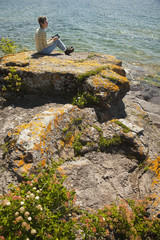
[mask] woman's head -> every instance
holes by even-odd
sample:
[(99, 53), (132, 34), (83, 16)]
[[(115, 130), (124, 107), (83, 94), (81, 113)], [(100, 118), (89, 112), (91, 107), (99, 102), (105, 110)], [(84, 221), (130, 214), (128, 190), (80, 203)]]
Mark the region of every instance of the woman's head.
[(38, 16), (38, 21), (40, 25), (41, 28), (46, 28), (48, 26), (48, 22), (46, 16), (40, 16), (39, 18)]

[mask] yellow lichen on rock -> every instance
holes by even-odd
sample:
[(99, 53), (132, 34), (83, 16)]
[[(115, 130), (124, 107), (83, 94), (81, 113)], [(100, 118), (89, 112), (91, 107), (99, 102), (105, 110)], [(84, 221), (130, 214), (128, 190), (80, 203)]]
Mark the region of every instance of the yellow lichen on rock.
[[(121, 61), (112, 56), (101, 54), (79, 53), (74, 53), (70, 56), (66, 56), (66, 55), (55, 52), (55, 54), (49, 56), (39, 55), (32, 52), (25, 52), (7, 56), (2, 59), (0, 69), (4, 74), (8, 74), (9, 66), (14, 66), (18, 73), (21, 77), (27, 91), (48, 93), (51, 94), (57, 94), (62, 95), (62, 93), (66, 95), (75, 94), (79, 91), (80, 87), (82, 91), (82, 86), (80, 86), (79, 75), (84, 76), (84, 84), (83, 88), (85, 88), (85, 82), (90, 75), (95, 75), (98, 68), (100, 79), (95, 86), (98, 89), (100, 89), (102, 84), (101, 77), (106, 78), (112, 78), (112, 80), (116, 78), (116, 82), (114, 84), (119, 86), (119, 84), (123, 85), (128, 86), (127, 89), (125, 86), (125, 93), (129, 89), (129, 83), (125, 77), (125, 71), (121, 67)], [(105, 87), (105, 91), (107, 91), (107, 85), (107, 81), (103, 79)], [(108, 87), (111, 89), (110, 85), (108, 83)], [(100, 96), (101, 92), (97, 94)], [(99, 82), (100, 86), (97, 86)], [(117, 90), (116, 86), (114, 89)]]
[(14, 142), (14, 147), (12, 147), (12, 152), (14, 152), (12, 161), (18, 172), (26, 172), (30, 170), (33, 164), (35, 164), (41, 160), (43, 165), (45, 164), (47, 160), (51, 159), (54, 154), (58, 151), (62, 151), (64, 147), (67, 149), (69, 157), (70, 148), (73, 148), (74, 137), (73, 133), (67, 140), (68, 141), (63, 141), (63, 128), (67, 129), (72, 126), (72, 122), (75, 118), (77, 119), (81, 114), (80, 110), (77, 107), (70, 104), (67, 104), (60, 108), (57, 107), (49, 109), (35, 116), (29, 123), (23, 124), (18, 126), (9, 133), (10, 143)]

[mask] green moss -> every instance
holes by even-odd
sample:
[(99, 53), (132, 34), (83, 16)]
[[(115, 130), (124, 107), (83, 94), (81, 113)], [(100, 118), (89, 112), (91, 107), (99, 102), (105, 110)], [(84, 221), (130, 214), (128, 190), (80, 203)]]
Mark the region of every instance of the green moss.
[(9, 152), (9, 148), (10, 144), (7, 142), (2, 145), (0, 145), (0, 147), (2, 150), (4, 155), (8, 153)]
[(100, 148), (104, 148), (106, 147), (118, 145), (122, 143), (123, 141), (123, 139), (119, 136), (115, 134), (113, 137), (108, 139), (104, 138), (102, 134), (101, 133), (99, 140), (99, 146)]
[(123, 128), (123, 132), (126, 133), (130, 132), (132, 130), (125, 125), (119, 121), (117, 120), (113, 121), (118, 125), (122, 127)]
[(1, 150), (2, 148), (3, 154), (4, 155), (5, 155), (11, 151), (14, 146), (16, 140), (8, 140), (10, 141), (6, 141), (4, 144), (0, 145)]
[(118, 78), (110, 76), (111, 77), (108, 77), (106, 78), (112, 81), (115, 82), (119, 81)]
[(102, 129), (95, 125), (92, 126), (99, 132), (102, 132)]
[(89, 76), (94, 76), (98, 74), (103, 70), (107, 68), (107, 66), (103, 66), (101, 67), (97, 67), (96, 69), (88, 71), (88, 72), (82, 74), (78, 74), (77, 79), (78, 82), (81, 83), (87, 78), (91, 77)]
[(86, 146), (90, 148), (91, 147), (96, 143), (92, 142), (87, 142)]
[(149, 166), (147, 166), (144, 168), (144, 172), (147, 172), (149, 170)]
[(71, 131), (67, 132), (65, 135), (65, 137), (63, 137), (63, 140), (65, 141), (69, 141), (72, 136), (73, 136), (73, 132)]
[(73, 97), (72, 102), (73, 105), (77, 105), (80, 108), (89, 107), (94, 105), (98, 105), (100, 103), (100, 99), (99, 98), (95, 96), (90, 93), (85, 92), (83, 93), (77, 93), (79, 94), (75, 97)]
[(68, 131), (69, 127), (65, 128), (64, 129), (63, 127), (62, 132), (65, 133)]
[(97, 54), (95, 53), (91, 53), (88, 55), (88, 59), (91, 58), (95, 57)]
[(73, 119), (71, 123), (71, 126), (73, 124), (80, 125), (82, 122), (83, 118), (82, 117), (78, 117), (78, 118)]

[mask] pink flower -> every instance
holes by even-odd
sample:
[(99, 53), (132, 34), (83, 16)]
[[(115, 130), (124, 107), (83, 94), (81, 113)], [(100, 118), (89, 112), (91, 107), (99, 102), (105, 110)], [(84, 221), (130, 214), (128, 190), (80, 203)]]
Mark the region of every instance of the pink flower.
[(16, 218), (16, 222), (19, 222), (23, 220), (22, 216), (20, 216)]
[(17, 212), (16, 211), (15, 216), (18, 216), (19, 214), (19, 212)]
[(30, 229), (31, 228), (29, 224), (27, 224), (25, 228), (26, 228), (26, 231), (29, 231)]
[(109, 236), (109, 230), (107, 229), (105, 233), (105, 236)]
[(15, 233), (15, 237), (16, 236), (20, 237), (22, 233), (20, 229), (19, 231)]
[(14, 196), (13, 195), (12, 200), (18, 200), (23, 198), (20, 196)]
[(10, 206), (11, 205), (10, 201), (6, 200), (3, 202), (4, 207), (5, 206)]
[(30, 195), (31, 198), (34, 198), (35, 196), (32, 192)]
[(26, 217), (27, 217), (31, 214), (29, 212), (25, 212), (24, 215)]
[(37, 183), (38, 183), (38, 178), (34, 178), (34, 182)]
[(42, 211), (42, 207), (43, 206), (39, 205), (35, 207), (37, 208), (37, 209), (41, 211)]
[(27, 223), (26, 222), (22, 222), (21, 226), (24, 227), (28, 226), (27, 225)]
[(4, 240), (6, 239), (2, 236), (0, 236), (0, 240)]
[(30, 225), (25, 222), (22, 222), (21, 226), (27, 230), (28, 231), (29, 231), (31, 227), (30, 226)]
[(95, 234), (96, 232), (97, 231), (95, 227), (93, 227), (92, 230)]

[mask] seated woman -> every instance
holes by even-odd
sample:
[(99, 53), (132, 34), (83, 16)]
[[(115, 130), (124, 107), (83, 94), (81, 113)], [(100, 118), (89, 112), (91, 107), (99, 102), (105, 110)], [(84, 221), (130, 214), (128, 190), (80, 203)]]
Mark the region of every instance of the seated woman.
[(65, 46), (61, 40), (60, 41), (59, 36), (58, 34), (52, 37), (51, 39), (47, 40), (47, 35), (44, 29), (48, 27), (48, 22), (46, 17), (45, 16), (41, 16), (37, 18), (39, 19), (38, 20), (40, 27), (36, 30), (35, 35), (35, 39), (36, 49), (38, 53), (46, 55), (50, 54), (56, 47), (58, 47), (67, 55), (68, 55), (74, 51), (74, 49), (73, 47), (67, 48)]

